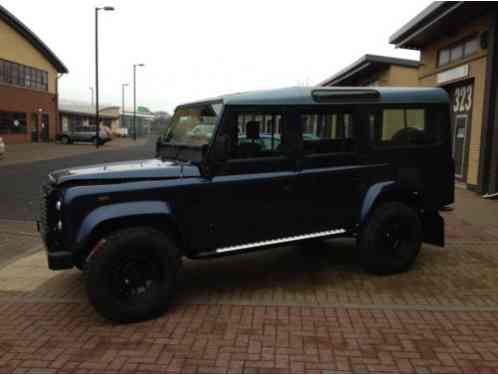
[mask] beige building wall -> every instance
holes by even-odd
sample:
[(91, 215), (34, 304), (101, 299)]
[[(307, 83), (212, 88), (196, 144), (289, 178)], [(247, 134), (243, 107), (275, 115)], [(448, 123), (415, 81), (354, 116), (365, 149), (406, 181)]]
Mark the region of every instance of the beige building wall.
[(391, 65), (391, 66), (376, 73), (358, 83), (359, 86), (363, 86), (367, 85), (374, 86), (403, 86), (407, 87), (414, 86), (418, 86), (418, 73), (417, 68), (404, 67), (395, 65)]
[(418, 80), (418, 72), (417, 68), (413, 68), (394, 65), (391, 65), (388, 72), (388, 78), (389, 86), (397, 86), (406, 87), (417, 86), (419, 85)]
[(48, 72), (48, 92), (54, 94), (56, 93), (56, 83), (57, 71), (41, 53), (37, 50), (25, 39), (7, 24), (0, 20), (0, 58), (37, 68)]
[(478, 181), (479, 162), (484, 100), (485, 86), (487, 51), (481, 49), (475, 54), (459, 61), (455, 63), (448, 64), (441, 68), (437, 66), (438, 51), (466, 37), (477, 34), (488, 29), (490, 20), (488, 16), (483, 16), (462, 27), (457, 34), (439, 40), (427, 46), (421, 50), (421, 65), (418, 73), (419, 77), (419, 82), (421, 86), (438, 86), (437, 79), (437, 74), (462, 65), (469, 64), (469, 76), (462, 80), (473, 79), (474, 84), (473, 93), (473, 98), (472, 121), (469, 148), (469, 156), (467, 174), (467, 183), (477, 185)]

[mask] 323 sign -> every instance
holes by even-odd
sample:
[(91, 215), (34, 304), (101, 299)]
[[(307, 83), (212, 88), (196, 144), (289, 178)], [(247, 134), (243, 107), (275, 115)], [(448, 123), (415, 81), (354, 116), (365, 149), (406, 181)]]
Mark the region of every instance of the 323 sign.
[(454, 90), (454, 96), (453, 111), (454, 113), (469, 112), (472, 107), (472, 98), (473, 100), (472, 93), (473, 95), (472, 85), (465, 86), (459, 87)]

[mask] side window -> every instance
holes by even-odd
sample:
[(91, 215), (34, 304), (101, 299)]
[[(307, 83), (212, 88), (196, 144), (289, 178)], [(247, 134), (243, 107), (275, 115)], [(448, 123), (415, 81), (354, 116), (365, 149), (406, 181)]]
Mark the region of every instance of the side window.
[(308, 155), (313, 154), (325, 154), (347, 152), (354, 152), (355, 141), (353, 131), (353, 118), (351, 113), (343, 112), (335, 113), (309, 113), (301, 115), (301, 126), (303, 137), (303, 145), (304, 153)]
[(431, 128), (428, 123), (429, 119), (433, 118), (425, 108), (397, 108), (395, 109), (386, 109), (382, 110), (379, 116), (371, 115), (369, 123), (369, 132), (372, 143), (377, 146), (387, 147), (394, 146), (424, 145), (437, 143), (439, 138), (436, 133), (435, 129), (440, 124), (433, 123)]
[(281, 131), (283, 127), (283, 118), (282, 114), (278, 113), (265, 114), (261, 113), (238, 113), (236, 116), (237, 134), (232, 141), (233, 145), (231, 155), (235, 159), (242, 159), (272, 157), (283, 155), (284, 143), (283, 137)]

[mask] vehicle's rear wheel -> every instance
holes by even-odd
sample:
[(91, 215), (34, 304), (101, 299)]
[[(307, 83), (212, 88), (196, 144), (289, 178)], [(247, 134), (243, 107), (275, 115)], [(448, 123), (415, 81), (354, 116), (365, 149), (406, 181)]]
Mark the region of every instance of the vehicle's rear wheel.
[(361, 232), (358, 242), (361, 263), (365, 270), (372, 273), (380, 275), (384, 275), (402, 272), (408, 270), (413, 264), (420, 250), (422, 239), (422, 231), (419, 216), (415, 210), (400, 202), (388, 202), (380, 205), (373, 211)]
[(61, 143), (64, 144), (69, 144), (70, 142), (70, 141), (69, 137), (66, 136), (62, 136), (61, 139)]
[(172, 241), (163, 233), (151, 228), (137, 227), (119, 230), (99, 242), (87, 259), (85, 267), (85, 283), (90, 302), (101, 315), (110, 320), (125, 323), (150, 319), (158, 316), (166, 310), (175, 287), (175, 283), (180, 263), (179, 251)]

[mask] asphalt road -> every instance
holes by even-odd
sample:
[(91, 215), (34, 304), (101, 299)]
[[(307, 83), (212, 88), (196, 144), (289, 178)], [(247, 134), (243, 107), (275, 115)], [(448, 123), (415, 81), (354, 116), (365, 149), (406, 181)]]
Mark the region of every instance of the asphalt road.
[(38, 212), (40, 192), (40, 186), (47, 178), (47, 176), (50, 171), (77, 166), (129, 160), (151, 158), (154, 154), (154, 138), (150, 138), (146, 144), (142, 146), (133, 146), (117, 150), (109, 150), (101, 149), (93, 153), (79, 155), (56, 159), (39, 161), (0, 167), (0, 219), (28, 221), (32, 221), (36, 219)]

